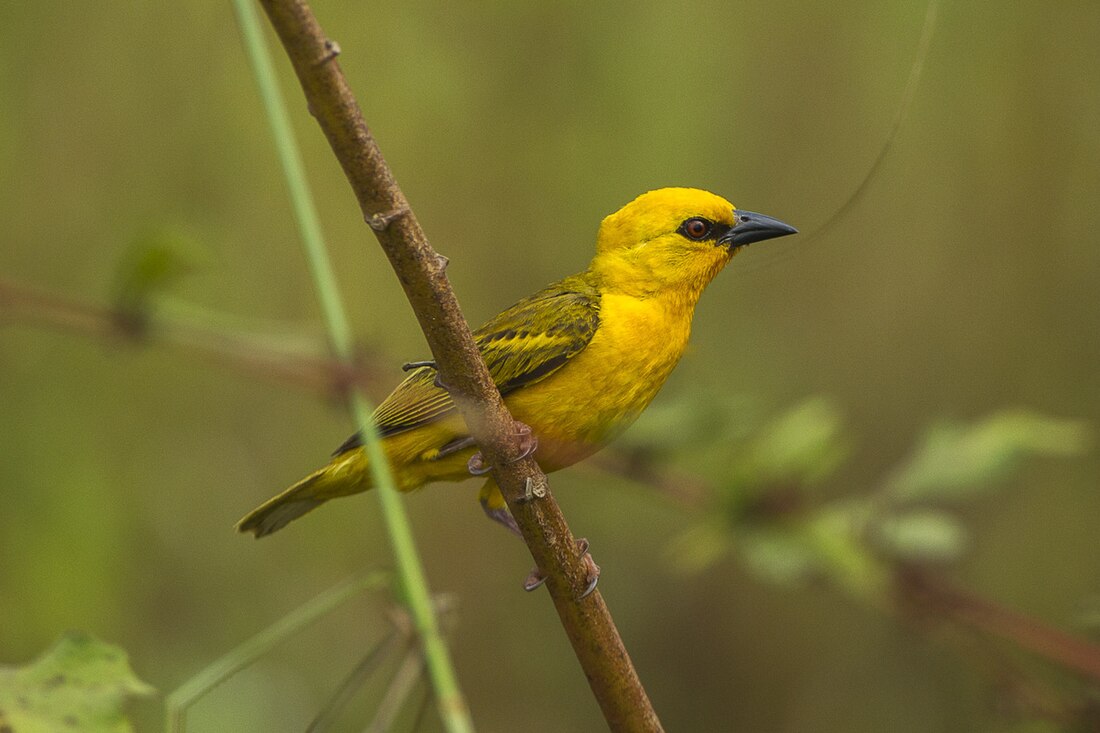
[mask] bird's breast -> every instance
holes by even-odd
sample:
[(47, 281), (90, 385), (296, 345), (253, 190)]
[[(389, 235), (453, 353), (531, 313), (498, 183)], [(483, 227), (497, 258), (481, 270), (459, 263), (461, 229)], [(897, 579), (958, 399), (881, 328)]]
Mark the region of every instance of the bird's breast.
[(593, 453), (629, 426), (653, 399), (683, 354), (690, 333), (691, 311), (656, 299), (641, 299), (629, 296), (606, 294), (601, 299), (599, 327), (588, 346), (560, 370), (547, 379), (509, 395), (507, 402), (515, 417), (531, 426), (539, 439), (538, 459), (545, 469), (552, 470), (569, 465)]

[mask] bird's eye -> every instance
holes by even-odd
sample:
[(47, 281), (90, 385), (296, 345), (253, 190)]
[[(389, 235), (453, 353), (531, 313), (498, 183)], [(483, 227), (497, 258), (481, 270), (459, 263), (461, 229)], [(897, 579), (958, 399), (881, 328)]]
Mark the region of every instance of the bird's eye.
[(694, 217), (686, 220), (682, 223), (679, 232), (688, 238), (696, 241), (705, 239), (712, 232), (712, 223), (706, 219), (698, 217)]

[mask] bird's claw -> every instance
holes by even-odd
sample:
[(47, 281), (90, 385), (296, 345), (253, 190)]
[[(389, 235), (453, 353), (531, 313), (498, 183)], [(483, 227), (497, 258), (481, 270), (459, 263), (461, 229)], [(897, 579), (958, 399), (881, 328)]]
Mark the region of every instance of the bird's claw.
[(586, 585), (582, 593), (578, 596), (578, 600), (585, 598), (595, 590), (599, 580), (601, 569), (595, 562), (591, 555), (588, 551), (589, 547), (589, 541), (585, 538), (578, 538), (577, 543), (578, 553), (581, 557), (586, 569)]
[[(531, 455), (538, 449), (538, 439), (533, 433), (530, 427), (523, 423), (516, 422), (516, 434), (520, 449), (520, 454), (511, 462), (517, 462)], [(485, 463), (480, 450), (468, 460), (467, 467), (470, 474), (476, 476), (484, 475), (492, 471), (492, 466)], [(529, 480), (525, 496), (528, 500), (533, 496), (540, 496), (537, 486), (533, 488)]]
[(492, 470), (492, 466), (485, 464), (481, 453), (479, 450), (468, 459), (467, 466), (468, 472), (474, 476), (479, 476), (487, 474)]
[[(589, 552), (589, 541), (585, 538), (577, 538), (576, 543), (577, 551), (586, 567), (586, 586), (578, 596), (576, 600), (580, 600), (591, 594), (597, 586), (601, 571), (600, 567), (596, 564)], [(545, 583), (545, 577), (536, 566), (528, 575), (524, 581), (523, 586), (525, 591), (531, 592)]]
[(516, 428), (515, 432), (520, 450), (520, 454), (512, 462), (517, 462), (530, 456), (537, 450), (538, 444), (538, 438), (534, 435), (532, 430), (528, 425), (517, 421), (515, 424)]
[(533, 568), (525, 579), (523, 585), (524, 590), (528, 592), (532, 592), (544, 584), (546, 579), (539, 569), (536, 567)]

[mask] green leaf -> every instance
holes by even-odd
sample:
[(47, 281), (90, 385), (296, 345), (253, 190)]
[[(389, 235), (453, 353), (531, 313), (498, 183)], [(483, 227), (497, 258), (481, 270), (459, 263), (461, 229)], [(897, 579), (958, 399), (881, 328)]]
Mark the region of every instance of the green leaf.
[(699, 573), (728, 555), (733, 550), (733, 542), (728, 527), (717, 521), (709, 521), (693, 526), (669, 542), (666, 553), (669, 562), (676, 570), (686, 573)]
[(842, 421), (839, 409), (831, 400), (823, 397), (815, 397), (807, 400), (773, 421), (757, 434), (751, 445), (749, 463), (753, 472), (772, 481), (785, 479), (809, 482), (822, 479), (833, 472), (847, 455), (847, 446), (841, 437)]
[(1087, 447), (1090, 430), (1084, 421), (1057, 419), (1024, 410), (1011, 410), (997, 413), (972, 425), (945, 423), (934, 426), (927, 433), (923, 443), (906, 463), (901, 466), (888, 481), (886, 490), (894, 498), (900, 500), (936, 500), (969, 498), (992, 489), (992, 483), (1012, 473), (1023, 459), (1031, 455), (1068, 456), (1081, 453)]
[(781, 585), (792, 585), (803, 582), (816, 571), (820, 569), (819, 559), (797, 531), (777, 527), (756, 529), (746, 532), (738, 544), (748, 568), (763, 579)]
[(192, 241), (177, 233), (166, 231), (155, 231), (137, 237), (120, 259), (117, 265), (112, 292), (112, 300), (120, 313), (138, 323), (142, 323), (147, 315), (153, 297), (166, 290), (196, 268), (197, 263), (202, 260), (198, 248)]
[(82, 632), (69, 632), (34, 661), (23, 667), (0, 667), (0, 730), (16, 733), (54, 733), (65, 730), (98, 733), (127, 733), (133, 729), (121, 710), (129, 697), (150, 694), (155, 690), (134, 676), (124, 651)]
[(968, 539), (967, 530), (957, 518), (944, 512), (928, 511), (913, 511), (885, 518), (876, 525), (872, 536), (878, 546), (892, 556), (899, 559), (920, 562), (946, 562), (955, 560), (964, 552)]
[(830, 579), (857, 597), (873, 599), (881, 598), (889, 583), (888, 572), (866, 543), (866, 530), (872, 514), (871, 504), (863, 499), (845, 499), (829, 503), (809, 519), (806, 530), (808, 546), (812, 548), (817, 562)]
[(705, 389), (658, 401), (647, 409), (625, 435), (624, 440), (633, 448), (646, 450), (659, 455), (667, 455), (678, 450), (688, 450), (694, 458), (702, 450), (720, 443), (727, 453), (730, 442), (744, 440), (758, 424), (758, 411), (752, 400), (743, 395), (726, 391), (714, 391)]

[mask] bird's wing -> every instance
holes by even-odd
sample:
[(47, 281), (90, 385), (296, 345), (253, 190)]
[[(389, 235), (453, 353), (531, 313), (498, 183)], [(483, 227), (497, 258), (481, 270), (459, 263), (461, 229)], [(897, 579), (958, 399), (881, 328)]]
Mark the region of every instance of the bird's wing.
[[(544, 379), (554, 373), (588, 345), (599, 325), (599, 291), (578, 275), (548, 287), (512, 306), (474, 332), (475, 340), (494, 380), (503, 395)], [(403, 432), (438, 419), (455, 408), (447, 390), (435, 385), (436, 369), (431, 366), (422, 366), (411, 373), (376, 409), (373, 419), (382, 436)], [(335, 453), (342, 453), (362, 444), (358, 433), (344, 443)]]

